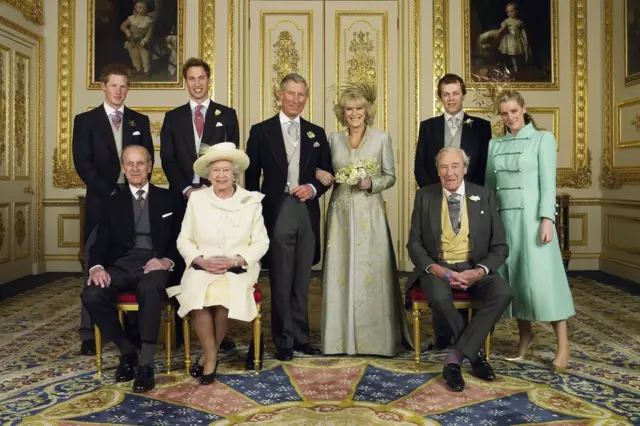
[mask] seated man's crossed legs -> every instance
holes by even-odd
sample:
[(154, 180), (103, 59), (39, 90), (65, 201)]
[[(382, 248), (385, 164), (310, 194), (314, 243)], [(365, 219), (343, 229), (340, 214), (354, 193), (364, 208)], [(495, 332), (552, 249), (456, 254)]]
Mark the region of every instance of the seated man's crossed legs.
[[(108, 284), (104, 286), (93, 282), (86, 286), (82, 295), (83, 304), (87, 307), (93, 323), (97, 325), (105, 340), (114, 342), (120, 353), (120, 361), (114, 377), (118, 382), (134, 380), (133, 391), (140, 392), (151, 390), (155, 385), (153, 365), (154, 355), (158, 338), (162, 313), (166, 300), (166, 287), (169, 283), (171, 272), (164, 270), (155, 270), (145, 274), (141, 268), (132, 273), (132, 268), (117, 266), (106, 267), (106, 271), (110, 278)], [(134, 343), (129, 340), (119, 321), (115, 305), (118, 293), (135, 292), (139, 308), (138, 315), (139, 331), (142, 344), (139, 355)]]
[[(483, 380), (490, 381), (495, 379), (494, 373), (482, 349), (484, 341), (511, 301), (512, 297), (511, 288), (502, 278), (495, 274), (485, 276), (469, 286), (466, 290), (475, 299), (482, 301), (482, 307), (476, 311), (471, 320), (466, 325), (463, 315), (454, 308), (452, 288), (448, 281), (430, 274), (420, 276), (420, 284), (423, 291), (427, 294), (432, 308), (438, 317), (442, 319), (451, 333), (454, 343), (448, 354), (443, 371), (443, 376), (451, 390), (461, 392), (465, 385), (460, 366), (465, 357), (470, 361), (473, 375)], [(466, 263), (465, 264), (441, 265), (457, 272), (472, 268)]]

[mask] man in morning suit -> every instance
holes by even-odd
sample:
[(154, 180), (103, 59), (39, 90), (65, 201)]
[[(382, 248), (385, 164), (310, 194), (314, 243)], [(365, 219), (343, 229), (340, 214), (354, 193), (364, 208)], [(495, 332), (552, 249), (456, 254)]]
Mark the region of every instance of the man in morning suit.
[[(196, 174), (193, 169), (193, 165), (199, 155), (201, 145), (211, 146), (223, 142), (232, 142), (239, 147), (239, 123), (235, 110), (214, 102), (209, 95), (211, 69), (208, 63), (198, 58), (191, 58), (182, 66), (182, 73), (190, 98), (189, 102), (166, 113), (161, 130), (160, 142), (160, 155), (162, 166), (169, 183), (169, 189), (183, 207), (176, 213), (181, 220), (184, 214), (187, 200), (192, 192), (210, 186), (210, 182)], [(233, 348), (236, 344), (226, 336), (220, 346), (224, 351)], [(180, 260), (180, 269), (182, 269), (182, 260)]]
[[(297, 74), (289, 74), (281, 81), (279, 93), (282, 110), (274, 117), (252, 126), (247, 144), (247, 152), (251, 163), (245, 174), (245, 188), (251, 191), (261, 191), (265, 196), (263, 200), (263, 214), (270, 241), (270, 249), (263, 262), (263, 267), (268, 269), (271, 289), (271, 322), (273, 339), (276, 349), (276, 358), (285, 361), (293, 359), (293, 350), (309, 355), (321, 355), (320, 350), (309, 344), (308, 299), (308, 289), (312, 266), (320, 261), (320, 215), (319, 198), (327, 189), (315, 177), (317, 167), (333, 174), (330, 150), (324, 129), (299, 117), (308, 99), (308, 85), (304, 78)], [(260, 188), (261, 173), (264, 179)]]
[[(440, 182), (434, 159), (442, 147), (451, 146), (462, 148), (472, 160), (466, 180), (475, 184), (483, 186), (487, 161), (488, 146), (491, 138), (491, 126), (489, 121), (480, 118), (467, 115), (463, 110), (463, 103), (466, 92), (466, 87), (462, 78), (454, 74), (446, 74), (438, 81), (438, 95), (443, 105), (445, 111), (442, 115), (421, 121), (415, 158), (414, 169), (415, 178), (419, 188)], [(433, 325), (435, 337), (434, 347), (438, 349), (444, 349), (450, 344), (451, 336), (447, 334), (443, 321), (436, 317), (434, 311), (433, 316)]]
[[(145, 392), (154, 388), (153, 359), (159, 331), (162, 311), (166, 300), (166, 288), (170, 281), (175, 260), (179, 257), (176, 246), (180, 225), (174, 213), (174, 202), (168, 190), (149, 184), (148, 177), (152, 170), (151, 154), (142, 147), (128, 146), (122, 154), (122, 164), (128, 183), (126, 188), (110, 197), (104, 206), (105, 213), (101, 217), (96, 241), (92, 247), (89, 259), (90, 277), (82, 295), (82, 300), (93, 320), (107, 341), (114, 341), (120, 352), (120, 361), (114, 377), (118, 383), (134, 379), (133, 392)], [(135, 292), (138, 305), (139, 324), (142, 346), (139, 356), (133, 343), (127, 338), (119, 322), (115, 304), (117, 295), (123, 292)]]
[[(125, 184), (125, 178), (120, 165), (120, 157), (123, 149), (130, 145), (140, 145), (145, 147), (153, 157), (154, 152), (149, 120), (147, 116), (127, 108), (124, 104), (128, 92), (130, 72), (128, 68), (119, 64), (109, 64), (101, 72), (101, 85), (105, 95), (104, 103), (90, 111), (79, 114), (74, 119), (72, 146), (74, 164), (76, 171), (87, 187), (85, 203), (84, 238), (85, 283), (89, 275), (86, 266), (91, 248), (96, 236), (96, 228), (106, 201), (113, 192), (117, 190), (119, 184)], [(86, 355), (95, 355), (94, 333), (90, 318), (84, 306), (81, 311), (81, 323), (79, 331), (81, 340), (81, 354)]]
[[(416, 194), (407, 249), (415, 268), (407, 282), (407, 293), (414, 284), (418, 283), (429, 299), (432, 308), (444, 322), (453, 338), (453, 346), (448, 354), (443, 374), (448, 386), (454, 391), (460, 392), (464, 389), (465, 383), (461, 373), (460, 364), (465, 357), (470, 361), (473, 375), (485, 381), (495, 380), (495, 375), (481, 348), (486, 337), (510, 303), (512, 296), (510, 286), (495, 272), (504, 264), (509, 252), (506, 242), (505, 229), (498, 211), (495, 196), (488, 189), (464, 180), (469, 164), (469, 157), (459, 148), (450, 146), (442, 149), (437, 156), (436, 162), (441, 183), (421, 188)], [(466, 325), (462, 314), (454, 308), (452, 291), (466, 291), (475, 299), (482, 300), (482, 306)]]

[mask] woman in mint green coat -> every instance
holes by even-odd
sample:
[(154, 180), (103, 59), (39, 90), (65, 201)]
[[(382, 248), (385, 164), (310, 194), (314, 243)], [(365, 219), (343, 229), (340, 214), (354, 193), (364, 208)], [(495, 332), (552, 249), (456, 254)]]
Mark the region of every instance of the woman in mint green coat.
[(501, 216), (506, 229), (510, 255), (499, 272), (509, 283), (514, 293), (514, 298), (507, 314), (517, 318), (520, 338), (518, 355), (507, 360), (522, 360), (535, 341), (530, 321), (547, 321), (552, 323), (557, 337), (557, 350), (553, 365), (554, 371), (561, 372), (567, 368), (570, 352), (567, 331), (567, 318), (576, 313), (563, 264), (554, 224), (555, 220), (556, 168), (556, 140), (550, 132), (538, 130), (531, 118), (527, 113), (524, 100), (518, 92), (506, 91), (499, 94), (498, 99), (500, 115), (508, 130), (504, 136), (493, 138), (490, 142), (485, 185), (496, 192)]

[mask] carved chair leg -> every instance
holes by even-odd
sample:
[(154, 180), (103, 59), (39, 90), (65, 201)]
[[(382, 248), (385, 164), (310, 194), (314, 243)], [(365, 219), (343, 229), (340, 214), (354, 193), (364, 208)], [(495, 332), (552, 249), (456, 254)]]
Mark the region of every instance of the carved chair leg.
[(415, 302), (412, 308), (413, 320), (414, 342), (414, 353), (415, 371), (418, 372), (420, 371), (421, 342), (421, 335), (420, 324), (421, 314), (420, 309)]
[(166, 356), (166, 370), (167, 374), (170, 374), (171, 370), (172, 340), (172, 334), (173, 312), (173, 306), (169, 303), (166, 310), (165, 327), (165, 334)]
[(189, 374), (191, 365), (191, 361), (190, 332), (190, 317), (188, 314), (183, 317), (182, 321), (183, 329), (183, 333), (185, 352), (185, 363), (186, 373)]
[(254, 352), (254, 362), (255, 374), (258, 375), (261, 368), (261, 359), (260, 357), (262, 348), (261, 347), (261, 303), (257, 305), (257, 315), (255, 319), (253, 324)]
[(102, 375), (102, 342), (101, 335), (100, 331), (98, 327), (94, 325), (94, 332), (96, 351), (96, 359), (97, 375), (100, 376)]

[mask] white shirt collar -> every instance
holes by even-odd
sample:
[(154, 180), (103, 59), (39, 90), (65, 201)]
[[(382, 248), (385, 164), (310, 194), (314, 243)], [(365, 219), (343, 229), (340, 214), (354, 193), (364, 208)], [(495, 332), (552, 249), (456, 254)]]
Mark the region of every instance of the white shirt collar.
[(108, 116), (110, 116), (115, 113), (116, 110), (120, 112), (123, 116), (124, 114), (124, 105), (121, 105), (119, 108), (115, 109), (113, 108), (105, 102), (104, 101), (103, 105), (106, 112)]
[[(464, 110), (462, 110), (456, 114), (455, 117), (459, 118), (459, 122), (462, 122), (464, 118)], [(453, 115), (451, 115), (445, 111), (444, 114), (445, 121), (448, 122), (452, 116)]]
[[(211, 99), (209, 96), (208, 98), (204, 100), (201, 104), (205, 109), (205, 110), (208, 109), (211, 101)], [(191, 99), (189, 101), (190, 108), (192, 112), (194, 111), (198, 104), (197, 102)]]
[[(148, 182), (141, 188), (144, 192), (142, 195), (143, 199), (146, 199), (149, 191), (149, 182)], [(137, 199), (137, 193), (139, 189), (131, 185), (129, 185), (129, 188), (135, 200), (136, 197)]]
[[(461, 185), (455, 193), (459, 194), (460, 195), (464, 198), (465, 194), (465, 181), (463, 180)], [(447, 190), (447, 189), (443, 187), (443, 191), (447, 198), (453, 193)]]
[[(280, 122), (281, 124), (288, 123), (292, 120), (287, 116), (281, 111), (279, 113)], [(293, 120), (294, 121), (300, 126), (300, 117), (298, 114)]]

